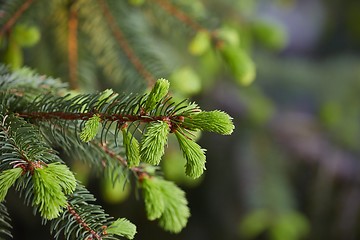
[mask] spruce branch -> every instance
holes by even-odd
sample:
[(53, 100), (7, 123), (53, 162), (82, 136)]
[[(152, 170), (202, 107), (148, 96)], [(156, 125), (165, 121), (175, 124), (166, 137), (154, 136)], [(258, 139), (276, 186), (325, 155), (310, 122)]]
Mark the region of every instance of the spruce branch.
[[(123, 143), (128, 163), (122, 165), (126, 168), (136, 166), (141, 161), (155, 165), (159, 164), (163, 155), (168, 135), (175, 132), (184, 155), (187, 160), (186, 171), (187, 175), (196, 178), (203, 173), (205, 161), (204, 150), (187, 138), (180, 135), (190, 131), (198, 130), (215, 132), (226, 135), (231, 134), (234, 127), (231, 116), (221, 111), (201, 111), (197, 105), (193, 103), (187, 104), (183, 102), (176, 103), (168, 96), (169, 82), (164, 79), (159, 79), (149, 94), (130, 97), (116, 94), (109, 90), (98, 94), (57, 97), (45, 96), (33, 102), (26, 112), (17, 112), (18, 116), (38, 121), (57, 122), (66, 132), (69, 127), (68, 122), (74, 122), (74, 130), (81, 129), (80, 138), (87, 143), (96, 137), (100, 122), (104, 125), (101, 130), (101, 142), (105, 138), (109, 131), (113, 133), (115, 142), (119, 132), (122, 132)], [(140, 143), (127, 131), (118, 131), (126, 128), (128, 124), (138, 123), (135, 130), (142, 124), (146, 126), (142, 134)], [(113, 122), (116, 122), (115, 132), (109, 130)]]
[(79, 213), (77, 213), (75, 209), (69, 204), (67, 206), (67, 211), (73, 216), (76, 221), (84, 230), (90, 234), (90, 236), (87, 236), (86, 240), (87, 239), (93, 239), (93, 238), (97, 239), (101, 239), (101, 237), (99, 234), (89, 227), (89, 226), (82, 218)]
[[(68, 239), (117, 239), (122, 236), (132, 239), (136, 231), (135, 226), (124, 219), (113, 221), (100, 207), (91, 203), (95, 199), (86, 189), (77, 183), (72, 173), (49, 145), (60, 148), (72, 158), (84, 158), (93, 166), (112, 173), (115, 179), (132, 172), (143, 190), (147, 215), (150, 220), (158, 219), (160, 224), (165, 230), (176, 233), (186, 226), (190, 214), (184, 192), (173, 183), (156, 176), (157, 167), (151, 166), (159, 164), (164, 153), (168, 135), (172, 133), (176, 135), (187, 162), (185, 172), (192, 177), (198, 177), (203, 173), (205, 161), (204, 150), (187, 136), (192, 131), (200, 130), (216, 132), (222, 134), (230, 134), (234, 128), (231, 117), (225, 113), (218, 111), (209, 112), (201, 111), (197, 104), (184, 101), (176, 102), (168, 95), (169, 83), (166, 79), (158, 79), (150, 93), (141, 95), (130, 94), (118, 94), (110, 90), (92, 94), (63, 95), (56, 92), (38, 90), (30, 94), (25, 91), (18, 95), (9, 94), (20, 86), (18, 80), (9, 79), (9, 73), (0, 75), (4, 82), (0, 87), (3, 104), (1, 108), (0, 143), (1, 148), (0, 165), (0, 182), (4, 187), (0, 194), (2, 200), (5, 196), (8, 188), (15, 184), (17, 191), (24, 195), (26, 204), (33, 206), (43, 219), (52, 221), (51, 229), (57, 239), (62, 234)], [(108, 135), (114, 137), (109, 139)], [(121, 141), (117, 142), (118, 137)]]
[(128, 161), (120, 155), (116, 153), (116, 152), (112, 150), (105, 144), (98, 143), (98, 145), (103, 151), (106, 154), (111, 158), (117, 160), (123, 167), (128, 169), (133, 172), (134, 176), (138, 178), (141, 178), (145, 176), (149, 176), (153, 175), (154, 171), (154, 170), (155, 169), (150, 166), (152, 165), (142, 164), (136, 166), (132, 166), (128, 164), (129, 160)]
[(148, 71), (142, 63), (140, 59), (136, 54), (135, 52), (126, 39), (126, 38), (120, 28), (112, 14), (105, 0), (97, 0), (97, 1), (101, 8), (104, 16), (115, 38), (119, 45), (122, 49), (127, 57), (134, 67), (138, 72), (145, 80), (146, 81), (148, 86), (152, 87), (156, 80), (154, 76)]
[(39, 131), (30, 124), (14, 116), (6, 116), (2, 118), (0, 141), (1, 160), (0, 165), (2, 169), (8, 169), (1, 172), (0, 181), (4, 187), (0, 192), (0, 198), (1, 202), (5, 198), (7, 191), (21, 175), (24, 179), (32, 180), (32, 187), (26, 189), (26, 185), (18, 185), (19, 190), (25, 191), (28, 199), (32, 199), (32, 205), (38, 209), (42, 217), (46, 219), (52, 219), (59, 216), (66, 204), (66, 195), (71, 193), (75, 190), (76, 182), (75, 178), (72, 173), (65, 165), (61, 164), (61, 160), (56, 156), (54, 151), (43, 141)]
[(74, 193), (69, 196), (67, 202), (66, 211), (63, 212), (59, 218), (52, 220), (50, 226), (51, 232), (57, 240), (63, 234), (66, 239), (95, 239), (99, 240), (106, 239), (119, 239), (123, 236), (129, 239), (133, 238), (136, 232), (135, 226), (126, 219), (122, 218), (115, 221), (105, 213), (101, 206), (92, 203), (96, 200), (94, 197), (86, 188), (78, 184)]

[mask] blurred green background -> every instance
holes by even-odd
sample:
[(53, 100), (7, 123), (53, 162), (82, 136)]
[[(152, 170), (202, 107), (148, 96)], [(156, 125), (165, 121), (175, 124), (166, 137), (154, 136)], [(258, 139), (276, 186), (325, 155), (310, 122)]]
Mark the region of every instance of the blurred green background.
[[(207, 170), (201, 179), (194, 181), (183, 176), (183, 160), (177, 146), (170, 139), (163, 166), (165, 177), (174, 181), (186, 191), (192, 215), (186, 228), (179, 235), (171, 235), (160, 229), (156, 223), (147, 221), (142, 203), (135, 198), (139, 195), (134, 187), (120, 182), (113, 188), (110, 180), (97, 177), (80, 162), (72, 163), (72, 168), (96, 196), (107, 212), (114, 217), (125, 216), (139, 227), (136, 239), (169, 239), (224, 240), (247, 239), (259, 240), (342, 239), (360, 239), (360, 23), (360, 2), (356, 0), (213, 0), (193, 1), (179, 0), (171, 2), (203, 27), (214, 31), (231, 48), (219, 50), (206, 33), (194, 29), (162, 9), (158, 1), (125, 1), (107, 1), (118, 25), (128, 43), (151, 74), (155, 77), (164, 77), (170, 79), (173, 95), (178, 98), (191, 98), (205, 110), (222, 109), (233, 117), (236, 128), (232, 136), (201, 135), (198, 140), (201, 146), (207, 149)], [(118, 91), (145, 91), (147, 82), (131, 63), (111, 31), (109, 23), (100, 19), (103, 15), (96, 5), (99, 1), (35, 1), (13, 27), (1, 36), (0, 59), (14, 68), (28, 66), (43, 74), (59, 77), (66, 81), (77, 81), (71, 86), (78, 91), (95, 91), (112, 88)], [(46, 226), (41, 228), (39, 219), (32, 216), (30, 208), (19, 206), (7, 200), (13, 220), (15, 239), (51, 239)], [(69, 21), (72, 11), (77, 14), (77, 36), (76, 77), (71, 76), (72, 69), (69, 45)], [(12, 7), (25, 1), (2, 1), (0, 3), (11, 12)], [(0, 23), (6, 22), (6, 14), (2, 14), (3, 18)]]

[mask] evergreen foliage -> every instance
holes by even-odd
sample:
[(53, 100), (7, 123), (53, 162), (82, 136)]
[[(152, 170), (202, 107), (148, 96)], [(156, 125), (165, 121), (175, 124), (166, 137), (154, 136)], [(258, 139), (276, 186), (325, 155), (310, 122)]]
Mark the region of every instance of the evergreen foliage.
[(141, 155), (141, 159), (145, 162), (155, 165), (158, 165), (164, 153), (164, 148), (167, 141), (167, 136), (170, 130), (167, 122), (163, 121), (154, 122), (150, 123), (147, 127), (146, 132), (141, 142), (141, 150), (140, 148)]
[(95, 138), (96, 135), (100, 124), (101, 119), (98, 114), (94, 114), (85, 124), (85, 126), (80, 134), (80, 139), (85, 142), (88, 142)]
[(15, 168), (13, 169), (9, 169), (2, 172), (0, 176), (0, 183), (1, 187), (0, 192), (0, 201), (3, 201), (6, 195), (8, 190), (15, 182), (21, 175), (22, 171), (21, 168)]
[(196, 143), (179, 132), (176, 132), (176, 136), (178, 140), (180, 148), (183, 153), (184, 157), (186, 158), (185, 173), (189, 176), (193, 178), (197, 178), (200, 177), (205, 169), (205, 164), (206, 160), (205, 154), (205, 150), (203, 149)]
[[(158, 220), (161, 227), (169, 232), (178, 233), (186, 226), (190, 213), (185, 193), (173, 183), (162, 178), (158, 167), (165, 152), (169, 135), (175, 134), (186, 161), (185, 173), (192, 178), (199, 178), (205, 170), (205, 151), (189, 137), (195, 131), (208, 131), (228, 135), (232, 133), (234, 126), (230, 116), (220, 111), (204, 112), (197, 104), (169, 96), (170, 82), (164, 78), (156, 79), (163, 76), (169, 76), (174, 69), (168, 60), (168, 56), (162, 55), (162, 48), (171, 46), (160, 40), (166, 33), (163, 20), (158, 17), (164, 15), (178, 26), (177, 31), (189, 35), (189, 26), (197, 35), (190, 45), (190, 54), (199, 55), (216, 48), (223, 40), (196, 22), (199, 16), (186, 15), (186, 3), (158, 0), (150, 4), (145, 1), (107, 1), (103, 0), (51, 1), (18, 0), (14, 1), (5, 0), (0, 9), (0, 52), (5, 54), (0, 60), (9, 66), (0, 65), (0, 202), (0, 233), (10, 237), (11, 224), (5, 207), (7, 191), (13, 186), (26, 205), (33, 207), (35, 214), (39, 214), (43, 221), (50, 224), (51, 234), (57, 239), (134, 239), (137, 227), (125, 218), (114, 219), (106, 214), (101, 206), (94, 204), (95, 198), (75, 177), (69, 167), (72, 161), (81, 160), (102, 175), (109, 174), (114, 183), (120, 178), (136, 182), (142, 193), (148, 220)], [(24, 61), (23, 48), (33, 46), (42, 40), (43, 35), (56, 40), (42, 45), (36, 54), (46, 55), (46, 49), (50, 49), (53, 55), (41, 63), (47, 70), (68, 80), (69, 87), (58, 80), (38, 74), (27, 68), (21, 68)], [(108, 89), (102, 92), (82, 93), (76, 91), (79, 87), (79, 80), (87, 83), (104, 78), (104, 85), (116, 86), (116, 90)], [(39, 25), (49, 15), (49, 24), (41, 27), (50, 30), (40, 32), (38, 26), (16, 23), (21, 18), (30, 19)], [(199, 78), (191, 68), (185, 68), (185, 73), (178, 74), (177, 78)], [(152, 22), (144, 15), (143, 7), (153, 12)], [(149, 30), (158, 25), (157, 35)], [(66, 68), (67, 75), (60, 72), (60, 68)], [(151, 91), (142, 94), (146, 87)], [(87, 44), (77, 44), (85, 39)], [(63, 160), (57, 150), (64, 154)], [(44, 14), (44, 7), (49, 11)], [(115, 11), (121, 19), (114, 15)]]
[(149, 220), (159, 219), (159, 223), (164, 229), (175, 233), (180, 232), (182, 228), (186, 226), (187, 220), (190, 216), (190, 213), (184, 191), (178, 188), (173, 182), (167, 181), (158, 177), (144, 177), (141, 181), (141, 185), (143, 189), (144, 196), (147, 215)]
[(107, 233), (109, 234), (113, 234), (125, 237), (128, 239), (133, 239), (135, 234), (136, 234), (136, 226), (133, 224), (128, 220), (124, 218), (121, 218), (112, 223), (106, 230)]
[(123, 144), (125, 148), (127, 159), (128, 166), (131, 167), (138, 166), (140, 162), (140, 152), (138, 140), (131, 135), (131, 133), (124, 128), (122, 129), (123, 143)]
[[(17, 181), (16, 190), (24, 194), (26, 203), (30, 203), (40, 214), (43, 219), (52, 220), (52, 230), (55, 237), (60, 238), (62, 233), (67, 239), (90, 236), (98, 239), (122, 237), (132, 239), (136, 231), (135, 226), (123, 218), (113, 221), (98, 206), (88, 203), (94, 200), (84, 187), (77, 183), (73, 174), (50, 146), (60, 146), (71, 157), (83, 154), (89, 154), (83, 160), (98, 167), (96, 156), (105, 160), (105, 169), (113, 174), (113, 179), (123, 177), (121, 173), (132, 172), (143, 190), (146, 211), (149, 220), (159, 219), (159, 225), (166, 230), (176, 233), (185, 227), (190, 214), (184, 192), (173, 183), (156, 176), (156, 172), (151, 170), (150, 166), (159, 164), (164, 153), (169, 133), (175, 133), (186, 160), (186, 174), (194, 178), (199, 177), (203, 173), (205, 161), (204, 150), (198, 145), (187, 137), (185, 133), (189, 131), (204, 130), (213, 131), (228, 135), (233, 129), (230, 116), (222, 112), (202, 112), (196, 104), (183, 101), (177, 102), (167, 96), (169, 84), (166, 80), (160, 79), (149, 93), (144, 95), (115, 94), (112, 90), (91, 94), (67, 94), (60, 85), (51, 86), (51, 79), (41, 82), (43, 89), (36, 86), (41, 83), (28, 80), (41, 77), (31, 72), (21, 71), (9, 72), (3, 68), (1, 79), (0, 93), (3, 104), (1, 110), (1, 161), (0, 166), (1, 200), (5, 199), (8, 189)], [(139, 141), (131, 131), (141, 132)], [(121, 145), (116, 142), (118, 138), (122, 138)], [(117, 150), (120, 146), (124, 149), (123, 153)], [(25, 91), (28, 87), (33, 91)], [(21, 79), (28, 79), (25, 83)], [(43, 86), (48, 81), (49, 85)], [(78, 153), (74, 153), (75, 148)]]

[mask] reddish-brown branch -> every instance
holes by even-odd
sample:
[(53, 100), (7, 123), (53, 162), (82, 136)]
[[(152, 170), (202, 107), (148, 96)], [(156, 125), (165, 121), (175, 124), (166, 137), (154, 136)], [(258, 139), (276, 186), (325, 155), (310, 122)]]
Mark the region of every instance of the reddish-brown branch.
[(69, 203), (67, 206), (68, 213), (69, 212), (81, 226), (84, 229), (88, 232), (96, 239), (101, 240), (102, 238), (92, 229), (88, 226), (88, 225), (81, 217), (76, 211)]
[(0, 31), (0, 36), (4, 34), (7, 31), (15, 24), (18, 19), (30, 6), (33, 2), (33, 0), (27, 0), (21, 5), (15, 13), (3, 26)]
[(77, 79), (78, 77), (77, 73), (78, 67), (78, 44), (77, 37), (78, 21), (78, 17), (77, 10), (75, 4), (75, 0), (74, 0), (71, 5), (69, 10), (68, 27), (68, 58), (69, 80), (69, 85), (71, 89), (78, 89), (78, 83)]
[(191, 18), (191, 17), (167, 0), (152, 0), (155, 2), (163, 9), (171, 15), (178, 19), (181, 22), (190, 27), (196, 32), (202, 31), (207, 32), (212, 39), (215, 44), (216, 47), (219, 47), (223, 45), (223, 40), (219, 39), (216, 33), (217, 32), (211, 31), (201, 25)]
[[(122, 157), (111, 150), (104, 144), (98, 143), (98, 146), (107, 154), (112, 158), (113, 158), (119, 161), (121, 165), (122, 165), (125, 167), (129, 166), (128, 165), (126, 160)], [(150, 175), (146, 172), (145, 172), (143, 168), (139, 167), (132, 167), (130, 168), (129, 168), (135, 175), (139, 177), (139, 179), (143, 177), (144, 175), (148, 176)]]
[[(91, 112), (85, 113), (81, 113), (59, 112), (23, 112), (17, 114), (19, 117), (35, 119), (44, 120), (56, 119), (69, 120), (89, 120), (95, 114)], [(154, 121), (163, 120), (168, 121), (169, 117), (165, 116), (153, 116), (153, 117), (145, 115), (138, 115), (116, 114), (108, 114), (96, 113), (102, 121), (107, 121), (130, 122), (140, 121), (143, 122), (150, 122)], [(178, 118), (178, 115), (173, 118)]]
[(121, 165), (123, 165), (125, 167), (129, 166), (128, 165), (126, 160), (122, 157), (109, 149), (106, 145), (107, 144), (103, 144), (99, 143), (97, 145), (107, 154), (112, 158), (113, 158), (119, 161)]
[(109, 25), (110, 28), (116, 40), (134, 67), (143, 78), (147, 81), (147, 86), (152, 87), (153, 86), (156, 80), (154, 76), (149, 72), (141, 62), (132, 48), (126, 39), (120, 28), (116, 22), (107, 4), (104, 0), (98, 0), (98, 2), (102, 9), (105, 19)]

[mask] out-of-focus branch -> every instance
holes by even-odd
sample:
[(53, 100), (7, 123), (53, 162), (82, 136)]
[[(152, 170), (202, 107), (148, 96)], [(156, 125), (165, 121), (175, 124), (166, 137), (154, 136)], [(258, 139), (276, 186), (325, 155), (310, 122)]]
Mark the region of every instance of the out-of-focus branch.
[(196, 32), (203, 31), (203, 32), (207, 32), (212, 39), (215, 44), (216, 47), (221, 47), (223, 43), (224, 42), (220, 39), (219, 39), (215, 31), (211, 31), (204, 27), (194, 20), (185, 12), (180, 9), (169, 1), (165, 0), (152, 0), (156, 3), (165, 11), (169, 13), (169, 14), (173, 16), (181, 22), (190, 27)]
[(33, 0), (28, 0), (24, 2), (14, 14), (2, 27), (0, 31), (0, 36), (2, 35), (14, 25), (18, 19), (30, 6), (33, 2)]
[(78, 21), (78, 17), (77, 10), (75, 4), (76, 0), (72, 0), (71, 4), (69, 8), (68, 29), (68, 59), (69, 81), (69, 85), (71, 89), (78, 89), (78, 76), (77, 72), (78, 68), (78, 44), (77, 37)]
[(105, 19), (109, 25), (110, 28), (116, 40), (121, 48), (138, 73), (146, 80), (148, 87), (152, 87), (154, 84), (156, 80), (154, 76), (149, 72), (141, 62), (139, 58), (126, 39), (119, 26), (116, 22), (105, 0), (98, 0), (98, 2), (103, 12)]

